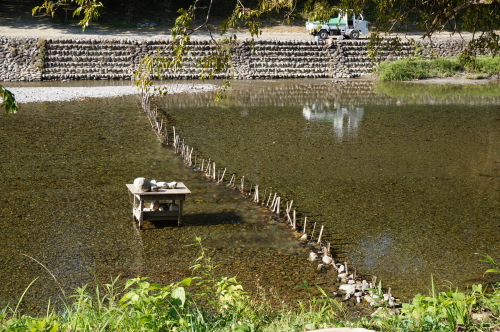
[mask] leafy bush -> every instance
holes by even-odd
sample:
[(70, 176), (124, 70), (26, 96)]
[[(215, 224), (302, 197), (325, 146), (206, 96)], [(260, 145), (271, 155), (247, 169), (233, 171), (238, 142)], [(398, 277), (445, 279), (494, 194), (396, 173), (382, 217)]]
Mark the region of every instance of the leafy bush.
[(453, 58), (438, 58), (433, 60), (412, 58), (399, 60), (391, 62), (388, 61), (380, 63), (376, 70), (379, 77), (380, 81), (408, 81), (418, 79), (438, 77), (447, 77), (464, 73), (464, 72), (474, 74), (478, 77), (497, 75), (500, 73), (500, 57), (495, 57), (486, 56), (482, 57), (477, 57), (472, 63), (462, 64), (459, 59)]
[(405, 59), (392, 62), (384, 62), (379, 65), (376, 71), (381, 81), (409, 81), (415, 79), (419, 79), (429, 77), (429, 67), (428, 62), (424, 61), (420, 61), (409, 59)]
[[(412, 301), (397, 309), (387, 306), (380, 306), (373, 315), (355, 319), (350, 318), (343, 305), (331, 297), (319, 287), (320, 297), (300, 302), (294, 310), (284, 305), (280, 308), (273, 307), (266, 299), (259, 302), (250, 299), (235, 278), (216, 278), (213, 273), (217, 267), (205, 253), (200, 239), (196, 239), (202, 253), (192, 268), (197, 275), (166, 286), (151, 283), (145, 278), (129, 279), (123, 286), (118, 286), (119, 277), (102, 286), (97, 286), (92, 292), (85, 286), (77, 289), (72, 304), (67, 304), (63, 313), (57, 314), (48, 307), (46, 317), (31, 317), (18, 314), (19, 302), (14, 309), (8, 307), (0, 311), (0, 331), (24, 332), (89, 331), (182, 331), (281, 332), (300, 332), (308, 330), (337, 327), (361, 327), (383, 331), (413, 331), (417, 332), (438, 331), (493, 331), (499, 328), (495, 318), (500, 312), (500, 284), (495, 284), (488, 293), (480, 284), (465, 292), (456, 290), (438, 291), (432, 278), (430, 295), (416, 294)], [(482, 261), (495, 265), (488, 272), (499, 274), (496, 263), (490, 256), (484, 255)], [(474, 312), (491, 313), (490, 318), (483, 321), (473, 320)], [(190, 289), (195, 282), (202, 293), (191, 295)]]

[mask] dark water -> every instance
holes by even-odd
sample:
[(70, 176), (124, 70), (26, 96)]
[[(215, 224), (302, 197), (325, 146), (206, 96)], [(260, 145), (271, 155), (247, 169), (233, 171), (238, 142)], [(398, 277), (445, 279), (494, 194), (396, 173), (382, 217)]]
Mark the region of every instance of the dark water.
[[(167, 100), (168, 113), (183, 136), (221, 166), (265, 188), (278, 190), (283, 199), (293, 199), (300, 216), (326, 227), (326, 239), (331, 242), (338, 259), (347, 260), (366, 275), (375, 274), (399, 295), (427, 290), (432, 272), (438, 281), (448, 280), (460, 285), (487, 280), (481, 275), (487, 267), (477, 262), (476, 251), (499, 257), (498, 235), (499, 231), (500, 115), (498, 87), (465, 88), (412, 86), (408, 89), (398, 85), (376, 87), (364, 82), (335, 85), (328, 81), (290, 81), (239, 83), (231, 98), (215, 106), (210, 95), (178, 95)], [(139, 111), (134, 97), (88, 100), (76, 102), (25, 104), (15, 116), (0, 115), (0, 306), (15, 305), (26, 287), (38, 277), (21, 304), (24, 309), (39, 311), (46, 308), (48, 297), (56, 301), (63, 291), (67, 294), (86, 283), (105, 282), (118, 275), (123, 277), (150, 276), (152, 281), (166, 284), (178, 281), (191, 274), (189, 269), (200, 252), (194, 247), (184, 247), (200, 236), (222, 275), (235, 275), (254, 296), (260, 286), (289, 300), (309, 296), (298, 287), (304, 281), (321, 284), (328, 291), (327, 276), (316, 274), (315, 265), (306, 261), (307, 254), (283, 225), (273, 221), (269, 214), (224, 186), (215, 186), (184, 166), (169, 148), (158, 143), (146, 119)], [(184, 228), (172, 224), (146, 222), (140, 233), (132, 221), (130, 198), (124, 185), (139, 176), (159, 180), (184, 182), (192, 192), (185, 204)], [(58, 282), (38, 262), (43, 264)]]
[(331, 243), (339, 259), (347, 260), (366, 275), (376, 275), (400, 297), (429, 289), (432, 274), (439, 286), (450, 282), (461, 287), (488, 280), (482, 274), (489, 266), (479, 262), (476, 253), (486, 253), (500, 258), (500, 85), (466, 86), (442, 85), (390, 84), (373, 86), (370, 82), (333, 83), (329, 81), (284, 81), (238, 82), (227, 100), (215, 105), (210, 96), (180, 96), (168, 99), (161, 104), (174, 119), (182, 136), (204, 155), (216, 160), (218, 164), (264, 188), (276, 189), (284, 200), (294, 200), (294, 205), (303, 217), (326, 227), (326, 237)]
[[(144, 115), (138, 112), (136, 97), (106, 99), (88, 99), (82, 102), (24, 104), (16, 115), (0, 115), (0, 267), (0, 308), (9, 303), (14, 306), (30, 282), (38, 278), (26, 295), (21, 308), (37, 311), (45, 309), (50, 296), (55, 303), (64, 291), (69, 296), (74, 289), (87, 283), (106, 282), (119, 275), (125, 278), (150, 275), (152, 281), (166, 284), (179, 281), (191, 274), (190, 268), (199, 254), (197, 247), (185, 247), (195, 242), (195, 237), (200, 236), (215, 264), (220, 264), (218, 274), (238, 277), (248, 290), (255, 290), (259, 285), (288, 298), (307, 296), (294, 288), (305, 280), (321, 282), (313, 266), (304, 262), (307, 255), (288, 231), (247, 199), (224, 186), (216, 186), (202, 179), (200, 174), (187, 169), (169, 148), (158, 143)], [(166, 222), (146, 223), (140, 233), (132, 221), (131, 201), (125, 185), (140, 176), (157, 180), (184, 182), (192, 192), (185, 203), (184, 228)]]

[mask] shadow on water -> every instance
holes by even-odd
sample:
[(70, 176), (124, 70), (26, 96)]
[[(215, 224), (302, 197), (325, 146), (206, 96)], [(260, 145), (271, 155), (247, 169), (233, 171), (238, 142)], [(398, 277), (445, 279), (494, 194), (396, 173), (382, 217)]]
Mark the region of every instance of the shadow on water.
[[(326, 227), (325, 238), (330, 241), (339, 259), (347, 260), (365, 274), (375, 274), (402, 295), (425, 290), (431, 273), (439, 280), (450, 280), (462, 285), (483, 280), (484, 268), (473, 254), (480, 251), (498, 257), (500, 153), (500, 113), (498, 95), (463, 94), (459, 92), (448, 96), (404, 97), (377, 93), (370, 82), (334, 83), (324, 80), (282, 81), (237, 82), (229, 98), (216, 105), (211, 94), (169, 96), (165, 104), (180, 133), (203, 154), (209, 155), (220, 165), (267, 190), (279, 191), (284, 201), (293, 199), (300, 216)], [(26, 104), (14, 115), (0, 114), (0, 154), (9, 158), (0, 158), (0, 306), (16, 303), (27, 285), (35, 278), (39, 278), (28, 292), (24, 302), (25, 310), (44, 311), (49, 297), (56, 302), (61, 292), (46, 270), (25, 254), (44, 264), (54, 275), (67, 294), (86, 283), (107, 282), (116, 274), (124, 277), (151, 276), (151, 281), (166, 284), (181, 280), (192, 273), (189, 268), (200, 252), (192, 244), (196, 236), (201, 236), (221, 275), (237, 276), (247, 290), (254, 291), (262, 286), (289, 301), (309, 296), (295, 287), (306, 280), (311, 284), (319, 283), (328, 291), (327, 282), (306, 259), (307, 253), (290, 234), (288, 229), (260, 207), (226, 187), (207, 182), (198, 173), (188, 170), (169, 148), (158, 143), (134, 97)], [(130, 197), (125, 186), (139, 176), (160, 181), (183, 181), (192, 192), (184, 206), (185, 227), (173, 227), (169, 223), (145, 222), (140, 232), (132, 221)]]
[(176, 123), (178, 131), (188, 144), (199, 149), (201, 155), (210, 157), (222, 167), (264, 188), (280, 191), (283, 201), (292, 199), (301, 216), (326, 227), (325, 238), (330, 241), (341, 260), (347, 259), (366, 275), (376, 275), (400, 296), (427, 291), (431, 273), (438, 280), (449, 280), (460, 286), (487, 281), (483, 274), (487, 266), (478, 262), (477, 252), (500, 256), (497, 235), (500, 230), (500, 167), (500, 84), (468, 85), (375, 84), (366, 81), (334, 82), (327, 80), (286, 80), (279, 81), (237, 82), (225, 101), (218, 104), (213, 103), (213, 95), (175, 96), (159, 103)]
[[(225, 224), (236, 224), (245, 222), (246, 221), (234, 212), (223, 212), (221, 213), (215, 213), (211, 214), (207, 213), (199, 214), (192, 214), (188, 215), (183, 218), (183, 226), (209, 226)], [(157, 220), (155, 221), (150, 221), (155, 229), (160, 229), (166, 227), (177, 227), (177, 221)]]
[[(55, 304), (61, 295), (58, 283), (68, 295), (77, 287), (97, 281), (109, 282), (111, 277), (120, 275), (124, 278), (150, 275), (152, 282), (167, 284), (181, 280), (191, 274), (190, 266), (199, 255), (199, 250), (191, 245), (199, 235), (215, 263), (220, 265), (218, 273), (228, 276), (237, 276), (251, 292), (261, 285), (287, 298), (307, 296), (300, 291), (290, 291), (304, 280), (313, 281), (320, 278), (308, 264), (301, 268), (306, 254), (282, 224), (276, 223), (270, 215), (247, 199), (226, 187), (207, 182), (199, 174), (186, 168), (170, 149), (159, 144), (144, 115), (138, 111), (135, 96), (70, 102), (52, 102), (24, 104), (18, 113), (10, 116), (0, 114), (0, 155), (9, 157), (0, 159), (0, 244), (0, 307), (16, 303), (31, 281), (38, 278), (23, 300), (23, 309), (43, 312), (50, 297)], [(192, 192), (184, 204), (184, 227), (173, 227), (169, 224), (145, 221), (141, 232), (132, 221), (132, 200), (125, 185), (140, 176), (159, 180), (184, 182)], [(35, 259), (47, 267), (57, 279), (57, 284), (49, 274)]]

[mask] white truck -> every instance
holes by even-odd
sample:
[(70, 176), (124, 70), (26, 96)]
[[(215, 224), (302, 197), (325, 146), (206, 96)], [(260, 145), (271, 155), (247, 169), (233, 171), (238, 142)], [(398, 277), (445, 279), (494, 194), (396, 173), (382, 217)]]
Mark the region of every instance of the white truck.
[(360, 14), (356, 16), (355, 12), (351, 10), (340, 14), (337, 18), (333, 18), (324, 24), (319, 21), (307, 22), (306, 27), (307, 31), (314, 36), (317, 36), (321, 39), (326, 39), (330, 36), (337, 36), (341, 39), (345, 38), (358, 39), (361, 34), (368, 34), (368, 25), (366, 20), (365, 22), (363, 15)]

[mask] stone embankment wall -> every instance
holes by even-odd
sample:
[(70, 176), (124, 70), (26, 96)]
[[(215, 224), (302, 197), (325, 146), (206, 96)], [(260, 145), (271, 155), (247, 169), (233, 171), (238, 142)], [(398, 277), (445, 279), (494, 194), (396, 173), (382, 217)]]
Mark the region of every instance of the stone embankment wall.
[[(97, 79), (131, 79), (142, 57), (147, 54), (153, 55), (160, 53), (165, 56), (171, 56), (172, 50), (167, 40), (95, 39), (36, 39), (0, 38), (0, 81), (21, 81)], [(227, 78), (233, 75), (237, 79), (287, 78), (347, 78), (360, 76), (372, 72), (374, 65), (369, 53), (374, 51), (367, 48), (368, 40), (332, 40), (327, 43), (311, 41), (295, 41), (291, 40), (275, 41), (256, 41), (252, 48), (248, 42), (241, 42), (233, 48), (231, 55), (234, 71), (215, 74), (215, 78)], [(388, 49), (381, 47), (375, 51), (377, 60), (394, 60), (417, 54), (440, 56), (457, 55), (465, 46), (465, 42), (449, 40), (435, 43), (407, 42), (397, 49)], [(202, 58), (215, 53), (216, 47), (208, 41), (194, 41), (187, 46), (188, 52), (182, 67), (176, 70), (166, 69), (161, 72), (164, 79), (194, 79), (199, 77), (201, 69), (198, 63)]]
[(36, 38), (6, 38), (0, 37), (0, 81), (40, 81), (42, 78), (43, 56), (43, 50), (44, 46), (42, 41)]

